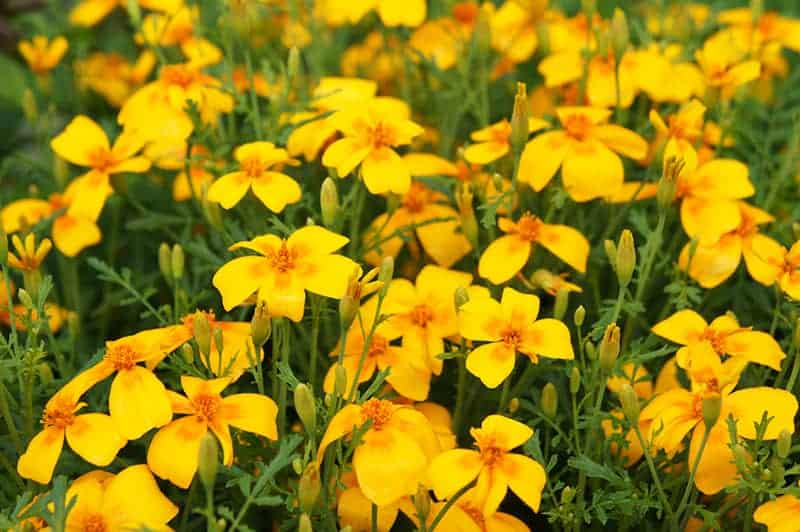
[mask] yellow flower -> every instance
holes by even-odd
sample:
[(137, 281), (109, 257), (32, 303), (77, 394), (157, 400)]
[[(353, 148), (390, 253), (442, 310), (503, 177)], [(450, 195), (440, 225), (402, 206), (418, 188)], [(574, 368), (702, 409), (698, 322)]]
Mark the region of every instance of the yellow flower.
[(59, 36), (51, 40), (44, 36), (38, 35), (33, 37), (31, 41), (24, 40), (19, 42), (18, 47), (19, 52), (28, 64), (30, 69), (36, 74), (40, 76), (46, 74), (56, 66), (57, 66), (69, 48), (69, 43), (63, 36)]
[(717, 18), (720, 23), (745, 32), (749, 34), (749, 38), (756, 47), (774, 42), (800, 53), (800, 21), (792, 18), (782, 16), (774, 11), (764, 11), (758, 19), (754, 19), (754, 14), (750, 8), (734, 8), (721, 11)]
[(387, 321), (387, 330), (395, 329), (402, 338), (403, 349), (413, 353), (413, 357), (421, 356), (426, 362), (430, 371), (436, 375), (442, 374), (443, 360), (437, 356), (444, 352), (444, 338), (456, 335), (459, 331), (454, 301), (454, 295), (457, 288), (462, 287), (466, 288), (471, 282), (472, 278), (471, 274), (428, 265), (419, 273), (414, 284), (405, 279), (394, 279), (389, 287), (382, 311), (391, 316)]
[(347, 23), (356, 24), (368, 13), (373, 10), (377, 11), (383, 24), (388, 27), (404, 26), (411, 27), (416, 27), (424, 22), (427, 10), (427, 3), (423, 0), (410, 0), (406, 1), (390, 0), (370, 0), (354, 2), (350, 0), (324, 0), (317, 3), (315, 9), (329, 25), (338, 26)]
[(556, 296), (559, 291), (582, 293), (583, 291), (580, 286), (567, 281), (568, 273), (555, 274), (545, 269), (537, 269), (531, 277), (531, 282), (536, 286), (540, 288), (551, 296)]
[(501, 54), (503, 58), (513, 64), (523, 63), (532, 57), (538, 46), (537, 26), (543, 19), (549, 0), (507, 0), (495, 11), (491, 15), (489, 22), (492, 48)]
[(755, 511), (753, 515), (754, 521), (767, 527), (768, 532), (796, 532), (798, 529), (798, 523), (800, 519), (800, 498), (793, 495), (782, 495), (773, 500), (761, 504)]
[(761, 283), (770, 286), (777, 283), (782, 291), (793, 299), (800, 300), (800, 242), (796, 242), (789, 250), (774, 240), (767, 237), (753, 240), (753, 252), (761, 261), (758, 272), (754, 277)]
[(360, 274), (360, 268), (349, 258), (332, 253), (348, 243), (347, 238), (317, 226), (305, 226), (283, 240), (274, 235), (266, 235), (235, 244), (230, 249), (248, 249), (256, 252), (261, 256), (249, 256), (236, 258), (224, 265), (215, 273), (212, 282), (223, 297), (223, 305), (227, 311), (242, 303), (254, 293), (258, 291), (258, 300), (267, 302), (271, 316), (285, 316), (298, 323), (303, 318), (306, 290), (326, 297), (339, 298), (345, 293), (350, 276), (356, 271)]
[(340, 177), (346, 177), (361, 163), (361, 176), (368, 190), (375, 195), (390, 192), (402, 194), (407, 192), (411, 184), (411, 175), (407, 165), (394, 149), (399, 146), (406, 145), (423, 132), (421, 127), (408, 119), (405, 107), (378, 100), (372, 100), (358, 106), (352, 106), (338, 112), (328, 119), (345, 137), (330, 145), (323, 154), (322, 163), (326, 166), (335, 168)]
[[(81, 26), (94, 26), (106, 17), (111, 11), (117, 7), (126, 7), (128, 0), (81, 0), (72, 10), (69, 15), (70, 24)], [(182, 0), (137, 0), (142, 7), (167, 13), (174, 13), (182, 4)]]
[(499, 415), (490, 415), (483, 420), (480, 428), (472, 428), (470, 432), (479, 450), (456, 449), (442, 453), (433, 460), (428, 473), (436, 496), (441, 499), (448, 498), (477, 478), (475, 489), (482, 502), (480, 506), (484, 516), (493, 516), (509, 488), (530, 508), (538, 512), (542, 494), (546, 481), (546, 472), (542, 466), (527, 456), (511, 453), (513, 449), (522, 445), (533, 436), (533, 430), (524, 424)]
[(761, 421), (764, 414), (771, 418), (762, 439), (767, 441), (776, 439), (783, 430), (794, 433), (794, 418), (798, 409), (798, 403), (793, 394), (784, 390), (765, 387), (755, 387), (732, 392), (743, 366), (738, 358), (731, 358), (723, 364), (708, 344), (693, 347), (688, 372), (692, 383), (691, 391), (681, 388), (668, 391), (655, 397), (641, 412), (640, 421), (651, 421), (650, 437), (654, 445), (671, 455), (679, 449), (685, 436), (692, 431), (687, 464), (695, 463), (705, 431), (703, 405), (704, 400), (721, 400), (721, 409), (715, 424), (711, 427), (708, 440), (697, 467), (695, 478), (695, 484), (699, 491), (707, 495), (712, 495), (733, 484), (738, 474), (730, 441), (727, 419), (732, 416), (736, 424), (737, 435), (741, 438), (756, 439), (756, 427)]
[(189, 487), (197, 469), (199, 449), (202, 439), (210, 428), (222, 446), (224, 466), (233, 465), (233, 446), (230, 430), (230, 426), (274, 440), (278, 437), (276, 421), (277, 405), (268, 396), (251, 393), (232, 394), (223, 398), (220, 394), (230, 382), (229, 378), (206, 380), (182, 375), (181, 384), (186, 396), (169, 391), (174, 413), (186, 415), (161, 428), (154, 436), (147, 453), (147, 462), (151, 470), (158, 476), (184, 489)]
[(7, 258), (9, 266), (22, 272), (32, 272), (38, 270), (52, 248), (52, 242), (46, 238), (41, 241), (37, 247), (36, 242), (36, 235), (30, 232), (25, 238), (24, 244), (18, 235), (13, 235), (11, 240), (16, 253), (9, 252)]
[(197, 6), (188, 6), (184, 5), (169, 14), (157, 13), (148, 15), (142, 22), (141, 32), (137, 36), (137, 41), (152, 46), (179, 46), (191, 66), (198, 68), (218, 63), (222, 58), (222, 51), (208, 40), (195, 35), (195, 27), (199, 24), (200, 13)]
[(296, 181), (287, 175), (271, 169), (274, 165), (296, 164), (295, 160), (290, 158), (285, 149), (275, 147), (272, 142), (253, 142), (238, 147), (235, 151), (234, 155), (239, 164), (239, 170), (222, 176), (212, 184), (208, 191), (208, 200), (221, 203), (224, 208), (229, 209), (236, 205), (250, 189), (267, 208), (274, 212), (280, 212), (289, 204), (295, 203), (300, 200), (302, 191)]
[(503, 284), (524, 268), (535, 245), (539, 244), (581, 273), (585, 272), (590, 247), (587, 239), (578, 230), (562, 225), (546, 224), (539, 218), (527, 212), (516, 223), (506, 218), (500, 218), (498, 224), (501, 230), (507, 234), (498, 238), (489, 245), (481, 256), (478, 267), (479, 275), (494, 284)]
[(142, 464), (127, 467), (115, 475), (104, 471), (96, 470), (80, 476), (72, 482), (66, 493), (66, 499), (75, 501), (66, 518), (66, 529), (72, 531), (87, 531), (122, 532), (126, 530), (144, 529), (153, 530), (170, 530), (167, 524), (178, 512), (179, 508), (170, 501), (161, 491), (147, 466)]
[(605, 123), (612, 113), (608, 110), (586, 107), (561, 107), (555, 110), (564, 129), (541, 133), (528, 142), (520, 160), (519, 179), (530, 184), (537, 191), (541, 191), (550, 181), (561, 166), (563, 186), (575, 201), (584, 201), (607, 196), (621, 187), (624, 179), (624, 170), (621, 160), (615, 151), (635, 160), (643, 159), (647, 153), (647, 142), (635, 133), (622, 127)]
[(786, 356), (777, 342), (769, 334), (759, 331), (753, 331), (751, 327), (742, 327), (732, 315), (726, 314), (718, 317), (709, 324), (695, 311), (687, 309), (678, 312), (653, 326), (653, 333), (683, 346), (676, 353), (677, 364), (683, 368), (687, 368), (690, 361), (690, 352), (699, 344), (703, 344), (711, 348), (718, 358), (724, 355), (767, 366), (778, 371), (781, 369), (781, 362)]
[[(504, 119), (496, 123), (472, 133), (470, 138), (477, 143), (467, 146), (464, 152), (464, 159), (468, 162), (474, 164), (488, 164), (501, 158), (511, 151), (511, 125), (508, 120)], [(528, 132), (532, 133), (549, 126), (549, 123), (544, 120), (536, 118), (529, 118)]]
[(460, 334), (470, 340), (489, 342), (472, 350), (466, 360), (466, 368), (489, 388), (495, 388), (507, 378), (514, 369), (517, 352), (527, 355), (533, 364), (537, 362), (539, 356), (561, 359), (574, 359), (568, 327), (560, 321), (553, 319), (537, 319), (540, 304), (538, 296), (518, 292), (512, 288), (505, 287), (500, 302), (490, 298), (472, 299), (461, 307), (459, 314)]
[[(372, 532), (371, 502), (364, 494), (359, 485), (355, 473), (348, 471), (341, 474), (339, 481), (344, 488), (337, 490), (336, 508), (340, 527), (350, 527), (353, 532)], [(382, 532), (389, 532), (396, 521), (399, 510), (399, 503), (409, 499), (403, 498), (399, 501), (379, 506), (377, 510), (377, 531)]]
[(746, 58), (749, 51), (731, 33), (723, 31), (709, 38), (704, 42), (703, 47), (695, 52), (695, 59), (705, 75), (707, 86), (720, 91), (720, 97), (724, 100), (730, 99), (738, 88), (758, 78), (761, 72), (761, 63), (756, 60)]
[[(761, 258), (754, 250), (754, 242), (763, 242), (757, 245), (780, 245), (759, 232), (759, 225), (771, 222), (775, 219), (766, 212), (739, 200), (738, 204), (741, 214), (741, 222), (738, 228), (721, 236), (717, 242), (709, 246), (699, 244), (694, 250), (694, 254), (690, 256), (692, 245), (688, 242), (680, 253), (679, 266), (704, 288), (716, 287), (732, 276), (738, 267), (743, 256), (748, 272), (758, 282), (769, 286), (775, 281), (771, 273), (772, 267)], [(768, 240), (773, 244), (762, 244)]]
[[(461, 225), (458, 212), (452, 207), (446, 204), (446, 196), (427, 187), (420, 182), (414, 181), (401, 200), (401, 205), (392, 212), (379, 215), (365, 232), (364, 243), (369, 251), (364, 257), (367, 262), (376, 265), (386, 256), (396, 257), (412, 233), (416, 234), (424, 250), (438, 265), (449, 268), (471, 251), (472, 247), (463, 233), (459, 231)], [(403, 227), (407, 230), (395, 235)], [(443, 219), (432, 224), (434, 219)]]
[(84, 377), (78, 376), (70, 381), (46, 403), (42, 417), (43, 430), (34, 436), (29, 443), (26, 452), (20, 456), (17, 465), (17, 471), (22, 478), (30, 479), (41, 484), (49, 483), (66, 439), (71, 449), (83, 459), (96, 466), (107, 466), (113, 461), (117, 454), (126, 444), (127, 440), (118, 433), (115, 424), (109, 415), (95, 413), (77, 415), (79, 410), (87, 405), (79, 399), (87, 389)]
[(657, 133), (656, 145), (664, 146), (665, 153), (679, 158), (692, 167), (697, 165), (697, 153), (693, 145), (703, 136), (704, 115), (707, 108), (698, 100), (694, 99), (684, 105), (675, 113), (667, 117), (667, 123), (663, 120), (656, 110), (651, 110), (649, 116), (651, 122), (655, 128)]
[(350, 434), (369, 421), (372, 425), (361, 435), (361, 440), (353, 454), (353, 468), (364, 496), (379, 507), (393, 503), (402, 497), (416, 492), (420, 482), (424, 480), (424, 476), (431, 459), (439, 453), (439, 443), (429, 422), (424, 415), (408, 406), (397, 405), (385, 400), (371, 398), (361, 405), (351, 404), (344, 407), (332, 418), (321, 441), (317, 455), (318, 465), (323, 461), (326, 450), (331, 443)]
[(87, 87), (103, 96), (109, 104), (115, 107), (121, 107), (133, 91), (137, 88), (148, 78), (156, 63), (156, 55), (150, 50), (143, 50), (134, 64), (129, 63), (126, 58), (116, 53), (93, 52), (84, 60), (76, 62), (75, 69), (78, 79), (78, 83), (83, 87)]

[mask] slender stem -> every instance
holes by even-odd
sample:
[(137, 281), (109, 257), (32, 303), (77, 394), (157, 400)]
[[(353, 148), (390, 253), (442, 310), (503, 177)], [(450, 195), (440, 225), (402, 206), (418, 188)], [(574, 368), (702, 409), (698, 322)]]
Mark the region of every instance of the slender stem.
[(632, 427), (637, 437), (644, 452), (644, 456), (654, 482), (659, 498), (666, 513), (670, 520), (674, 523), (674, 513), (667, 497), (664, 491), (654, 463), (652, 457), (649, 446), (643, 437), (637, 422), (633, 422)]
[(198, 482), (196, 478), (192, 483), (189, 490), (182, 513), (181, 517), (180, 524), (177, 530), (180, 532), (185, 532), (188, 522), (189, 516), (192, 512), (192, 504), (194, 496), (197, 490), (196, 485), (197, 487)]
[(504, 382), (503, 385), (498, 405), (498, 413), (502, 414), (505, 411), (508, 400), (510, 393), (510, 386), (511, 378), (509, 375)]
[(457, 501), (465, 493), (476, 483), (473, 481), (461, 488), (448, 499), (445, 504), (437, 514), (431, 523), (431, 525), (428, 529), (428, 532), (434, 532), (436, 528), (447, 512)]
[(207, 528), (207, 532), (217, 532), (218, 529), (216, 520), (215, 519), (213, 486), (207, 486), (205, 489)]
[[(283, 318), (280, 325), (283, 330), (281, 336), (282, 340), (280, 350), (281, 361), (287, 366), (289, 362), (289, 358), (291, 335), (291, 327), (289, 321)], [(288, 385), (284, 380), (280, 380), (279, 385), (279, 417), (278, 426), (282, 434), (285, 429), (288, 392)]]
[(372, 503), (371, 508), (371, 528), (372, 532), (378, 532), (378, 506), (374, 503)]
[(457, 359), (458, 365), (458, 375), (456, 401), (453, 420), (453, 428), (454, 434), (458, 437), (463, 419), (464, 411), (464, 403), (466, 388), (466, 364), (464, 356)]
[(790, 392), (792, 392), (794, 388), (798, 375), (800, 371), (800, 354), (797, 349), (796, 346), (792, 346), (790, 353), (793, 359), (793, 364), (789, 379), (786, 384), (785, 389)]
[(675, 514), (675, 526), (680, 526), (680, 518), (687, 504), (694, 485), (694, 481), (698, 467), (711, 432), (711, 427), (705, 425), (704, 431), (699, 450), (692, 464), (689, 477), (682, 497)]
[(350, 257), (356, 257), (360, 246), (360, 225), (362, 212), (364, 208), (366, 197), (365, 184), (359, 179), (352, 185), (357, 187), (355, 201), (355, 206), (352, 212), (352, 216), (350, 222), (350, 234), (349, 253)]
[(312, 391), (315, 388), (317, 376), (317, 363), (319, 354), (318, 352), (320, 325), (320, 318), (323, 301), (321, 296), (312, 295), (311, 300), (312, 322), (311, 341), (309, 357), (309, 380)]

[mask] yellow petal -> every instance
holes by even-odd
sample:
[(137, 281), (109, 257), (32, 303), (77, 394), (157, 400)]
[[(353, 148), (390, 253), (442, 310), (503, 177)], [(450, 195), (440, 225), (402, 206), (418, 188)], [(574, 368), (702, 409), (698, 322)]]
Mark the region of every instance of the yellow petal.
[(767, 526), (769, 532), (796, 532), (797, 528), (798, 516), (800, 516), (800, 499), (793, 495), (782, 495), (775, 499), (762, 504), (758, 507), (753, 515), (753, 517), (756, 522)]
[(126, 444), (127, 440), (118, 433), (115, 423), (109, 415), (91, 413), (76, 416), (73, 423), (66, 428), (66, 439), (73, 451), (91, 464), (99, 466), (106, 466), (112, 462), (118, 453)]
[(540, 355), (548, 358), (565, 359), (574, 359), (574, 354), (571, 342), (569, 330), (565, 324), (558, 320), (548, 318), (539, 320), (525, 328), (520, 348), (521, 352), (530, 355)]
[(251, 180), (244, 172), (237, 171), (232, 173), (226, 174), (217, 179), (209, 188), (207, 194), (208, 200), (213, 202), (220, 203), (224, 209), (230, 209), (240, 202), (250, 188)]
[(172, 417), (172, 409), (164, 386), (155, 376), (152, 372), (137, 365), (129, 370), (122, 370), (118, 372), (112, 383), (109, 398), (109, 411), (120, 435), (130, 440), (136, 440), (153, 428), (160, 427), (171, 421)]
[(734, 159), (714, 159), (700, 166), (690, 177), (690, 182), (693, 186), (692, 195), (710, 198), (729, 199), (743, 199), (753, 195), (755, 190), (749, 178), (749, 171), (747, 165)]
[(551, 180), (561, 165), (568, 150), (567, 135), (562, 131), (550, 131), (538, 135), (526, 144), (520, 159), (518, 179), (522, 182), (527, 183), (537, 192), (543, 189)]
[(93, 26), (108, 15), (113, 9), (119, 5), (118, 0), (83, 0), (73, 8), (69, 15), (70, 23), (79, 26)]
[(741, 213), (734, 201), (703, 198), (697, 197), (688, 197), (681, 203), (681, 222), (688, 236), (699, 240), (702, 245), (710, 246), (716, 243), (724, 234), (732, 232), (738, 228), (741, 222)]
[(501, 305), (503, 319), (507, 322), (516, 324), (519, 323), (526, 325), (536, 320), (539, 312), (540, 304), (538, 296), (531, 294), (522, 293), (510, 287), (505, 287), (502, 292)]
[(228, 310), (242, 303), (260, 287), (265, 282), (271, 277), (265, 277), (269, 267), (268, 258), (248, 256), (236, 258), (222, 266), (215, 274), (212, 279), (212, 283), (222, 296), (224, 309)]
[(88, 167), (92, 166), (92, 154), (97, 150), (110, 150), (108, 138), (102, 128), (90, 118), (80, 114), (72, 120), (62, 132), (51, 141), (51, 147), (60, 157), (76, 165)]
[(530, 243), (516, 235), (506, 235), (500, 237), (489, 245), (481, 256), (478, 267), (478, 272), (481, 277), (487, 279), (494, 284), (501, 284), (513, 278), (515, 274), (522, 270), (527, 263), (530, 255), (531, 247)]
[(455, 449), (441, 453), (431, 463), (427, 474), (437, 498), (446, 499), (471, 482), (477, 477), (483, 465), (478, 452), (464, 449)]
[(67, 215), (64, 215), (57, 218), (53, 223), (52, 232), (53, 241), (60, 252), (69, 257), (74, 257), (80, 253), (85, 248), (90, 247), (100, 242), (102, 238), (101, 233), (97, 224), (90, 220), (72, 217)]
[(491, 163), (501, 158), (509, 153), (510, 145), (506, 142), (489, 141), (470, 145), (464, 150), (464, 159), (470, 163), (483, 165)]
[[(37, 199), (20, 199), (7, 204), (0, 212), (0, 219), (2, 222), (2, 226), (6, 234), (14, 233), (20, 230), (21, 225), (34, 226), (41, 220), (49, 216), (53, 213), (54, 209), (48, 201)], [(20, 223), (24, 220), (24, 224)]]
[(379, 0), (378, 5), (378, 12), (383, 23), (388, 27), (403, 26), (412, 27), (416, 27), (422, 24), (425, 19), (427, 6), (425, 0), (410, 0), (405, 2), (399, 3), (395, 0)]
[(361, 413), (361, 407), (357, 405), (351, 404), (344, 407), (336, 413), (329, 423), (325, 433), (320, 443), (317, 455), (317, 462), (321, 463), (324, 457), (325, 451), (330, 444), (335, 441), (350, 433), (355, 429), (363, 425), (363, 421)]
[(478, 300), (471, 299), (459, 309), (459, 326), (460, 334), (466, 338), (472, 340), (493, 342), (500, 340), (500, 332), (497, 324), (502, 323), (502, 313), (501, 306), (496, 300), (489, 298), (485, 298)]
[(544, 468), (537, 462), (526, 456), (514, 454), (507, 454), (502, 461), (503, 470), (508, 480), (509, 487), (524, 503), (536, 512), (540, 511), (541, 495), (546, 483), (547, 477)]
[(730, 410), (736, 421), (738, 435), (748, 439), (756, 439), (755, 425), (760, 423), (764, 414), (771, 419), (762, 438), (768, 440), (776, 439), (783, 429), (794, 434), (794, 419), (798, 409), (798, 401), (793, 394), (785, 390), (766, 387), (761, 386), (734, 391), (724, 401), (726, 409)]
[(234, 427), (266, 437), (276, 441), (278, 436), (276, 423), (277, 407), (273, 400), (263, 395), (247, 393), (241, 393), (225, 397), (222, 402), (222, 415), (225, 421)]
[(370, 152), (370, 147), (366, 147), (360, 144), (351, 138), (343, 138), (330, 145), (323, 154), (322, 161), (323, 165), (336, 168), (339, 177), (345, 177), (351, 173), (355, 167), (365, 159)]
[(483, 515), (486, 516), (495, 514), (500, 504), (506, 496), (508, 488), (508, 481), (500, 467), (485, 467), (478, 476), (478, 482), (475, 488), (476, 492), (481, 493), (480, 499), (483, 499)]
[[(340, 527), (350, 526), (354, 532), (372, 530), (371, 503), (358, 487), (350, 487), (338, 494), (337, 511)], [(398, 510), (397, 505), (392, 504), (377, 508), (377, 532), (389, 532), (396, 521)]]
[(495, 436), (497, 445), (504, 450), (509, 451), (526, 443), (533, 435), (533, 429), (522, 423), (501, 415), (489, 415), (483, 421), (481, 425), (481, 429)]
[(708, 326), (708, 323), (696, 312), (690, 309), (686, 309), (677, 312), (671, 316), (653, 326), (652, 332), (657, 335), (679, 344), (686, 345), (696, 342)]
[(361, 171), (364, 182), (368, 190), (373, 194), (381, 194), (389, 192), (397, 194), (405, 194), (411, 186), (411, 175), (406, 164), (395, 151), (388, 147), (384, 147), (377, 150), (372, 150), (363, 162)]
[(299, 201), (302, 193), (300, 187), (296, 181), (287, 175), (277, 172), (265, 172), (262, 176), (252, 182), (252, 188), (253, 192), (265, 206), (273, 212), (278, 213), (282, 212), (286, 205), (295, 203)]
[(127, 467), (121, 471), (106, 484), (103, 500), (103, 514), (111, 516), (118, 515), (123, 521), (121, 528), (162, 527), (178, 513), (178, 507), (169, 500), (160, 490), (152, 474), (146, 465), (142, 464)]
[(767, 286), (773, 285), (782, 272), (780, 266), (784, 262), (784, 258), (786, 254), (786, 249), (773, 239), (761, 234), (756, 234), (751, 241), (750, 250), (745, 249), (744, 255), (748, 271), (753, 278), (758, 282)]
[(428, 461), (424, 453), (410, 436), (398, 431), (380, 431), (370, 430), (364, 435), (362, 443), (356, 448), (353, 457), (353, 465), (360, 486), (365, 496), (376, 505), (382, 506), (395, 502), (402, 497), (416, 492), (418, 485), (424, 474)]
[(590, 244), (580, 231), (564, 225), (558, 225), (542, 224), (537, 241), (540, 244), (563, 261), (581, 273), (585, 272), (590, 248)]
[[(734, 482), (737, 476), (737, 470), (734, 460), (734, 456), (729, 445), (729, 435), (726, 422), (716, 423), (710, 434), (706, 446), (698, 464), (695, 477), (695, 484), (699, 491), (707, 495), (712, 495), (717, 493)], [(702, 423), (695, 428), (693, 433), (690, 446), (688, 464), (694, 464), (704, 432)]]
[(516, 355), (515, 351), (504, 343), (500, 342), (496, 342), (482, 345), (472, 350), (467, 357), (466, 362), (466, 367), (468, 371), (480, 379), (483, 384), (488, 388), (493, 389), (500, 385), (512, 372), (514, 368)]
[(472, 250), (472, 245), (460, 230), (459, 216), (457, 212), (450, 207), (442, 205), (429, 205), (425, 210), (426, 219), (441, 218), (452, 218), (452, 220), (438, 223), (431, 223), (423, 225), (417, 227), (416, 231), (420, 241), (427, 254), (439, 265), (448, 268), (457, 262)]
[(618, 155), (597, 140), (590, 140), (573, 144), (564, 158), (562, 170), (562, 178), (565, 189), (574, 201), (581, 202), (603, 197), (613, 194), (621, 188), (624, 176), (624, 171), (622, 163)]
[(630, 130), (620, 126), (607, 124), (595, 127), (592, 134), (604, 144), (618, 153), (635, 160), (641, 160), (647, 155), (648, 149), (648, 145), (644, 138)]
[(152, 439), (147, 455), (147, 463), (154, 474), (161, 478), (168, 480), (180, 488), (187, 489), (191, 483), (197, 469), (200, 444), (203, 437), (207, 431), (207, 424), (196, 416), (187, 416), (170, 423), (159, 430)]
[(355, 274), (360, 277), (361, 270), (357, 263), (345, 256), (334, 254), (318, 258), (313, 262), (303, 277), (303, 284), (308, 291), (327, 297), (340, 298), (346, 293), (349, 278)]
[(29, 479), (41, 484), (48, 484), (51, 479), (63, 446), (64, 438), (64, 430), (56, 428), (46, 428), (32, 438), (25, 452), (20, 457), (17, 464), (17, 471), (22, 478)]

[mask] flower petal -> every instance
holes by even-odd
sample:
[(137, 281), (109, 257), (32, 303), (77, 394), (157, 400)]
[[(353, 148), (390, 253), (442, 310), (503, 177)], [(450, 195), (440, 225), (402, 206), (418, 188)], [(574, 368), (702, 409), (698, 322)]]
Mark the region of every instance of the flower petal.
[(170, 423), (159, 430), (152, 439), (147, 455), (147, 464), (154, 474), (161, 478), (168, 480), (180, 488), (187, 489), (191, 484), (197, 469), (199, 452), (201, 441), (207, 430), (207, 424), (197, 416), (186, 416)]

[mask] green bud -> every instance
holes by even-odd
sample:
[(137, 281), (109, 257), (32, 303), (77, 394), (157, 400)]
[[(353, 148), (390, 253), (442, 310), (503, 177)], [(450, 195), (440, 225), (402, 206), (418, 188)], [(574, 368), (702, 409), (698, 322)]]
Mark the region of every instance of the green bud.
[(475, 24), (473, 35), (478, 49), (481, 53), (486, 53), (489, 51), (491, 44), (491, 31), (489, 19), (489, 15), (486, 10), (480, 8), (477, 20)]
[(19, 288), (17, 294), (19, 300), (26, 309), (35, 309), (34, 304), (32, 299), (28, 291), (24, 288)]
[(583, 305), (579, 305), (575, 311), (573, 317), (574, 324), (578, 327), (582, 326), (584, 322), (586, 313), (585, 307)]
[(205, 314), (199, 313), (195, 318), (193, 324), (194, 337), (198, 345), (201, 355), (207, 359), (210, 355), (211, 349), (211, 332), (209, 323)]
[(630, 34), (627, 19), (624, 11), (619, 8), (615, 8), (612, 16), (611, 29), (612, 45), (618, 62), (628, 47), (630, 40)]
[(339, 314), (342, 327), (343, 330), (349, 329), (350, 326), (356, 318), (360, 304), (360, 287), (358, 277), (359, 272), (356, 267), (349, 279), (346, 292), (342, 297), (339, 304)]
[(292, 460), (292, 468), (296, 475), (301, 475), (304, 469), (303, 465), (303, 461), (301, 458), (297, 457)]
[(791, 451), (792, 440), (792, 436), (790, 432), (784, 429), (780, 433), (777, 440), (776, 449), (777, 455), (782, 459), (788, 457)]
[(219, 204), (209, 201), (207, 197), (207, 188), (203, 195), (201, 203), (203, 210), (203, 214), (210, 226), (216, 229), (222, 229), (223, 225), (222, 216)]
[(456, 189), (456, 202), (458, 206), (460, 215), (462, 232), (473, 247), (477, 247), (479, 230), (477, 221), (474, 210), (473, 203), (474, 196), (472, 188), (469, 184), (463, 184)]
[(334, 371), (334, 395), (336, 396), (343, 397), (346, 392), (347, 382), (347, 374), (345, 369), (343, 365), (337, 364)]
[(61, 186), (65, 185), (67, 180), (69, 176), (69, 170), (67, 161), (66, 161), (60, 157), (55, 157), (53, 161), (53, 172), (56, 182)]
[(529, 135), (529, 117), (528, 102), (526, 92), (526, 85), (521, 82), (517, 82), (517, 92), (515, 96), (511, 121), (511, 133), (510, 140), (513, 153), (517, 156), (522, 152)]
[(269, 339), (271, 335), (271, 321), (266, 300), (261, 300), (256, 304), (254, 313), (251, 319), (251, 334), (256, 350), (260, 349)]
[(537, 49), (537, 53), (542, 57), (550, 55), (551, 49), (550, 35), (548, 23), (543, 20), (539, 20), (536, 24), (536, 34), (538, 42)]
[(508, 407), (508, 411), (510, 414), (514, 414), (518, 410), (520, 405), (520, 401), (518, 397), (513, 397), (509, 402)]
[(299, 383), (294, 390), (294, 402), (296, 411), (308, 434), (313, 434), (316, 429), (316, 405), (313, 392), (309, 386), (303, 383)]
[(587, 356), (590, 360), (596, 360), (598, 356), (597, 351), (595, 345), (591, 341), (587, 339), (585, 343), (584, 349)]
[(5, 265), (7, 264), (8, 254), (8, 237), (3, 227), (3, 224), (0, 223), (0, 264)]
[(707, 430), (713, 428), (720, 416), (722, 400), (720, 394), (715, 393), (703, 398), (701, 405), (702, 414), (704, 423)]
[(172, 249), (171, 256), (171, 268), (173, 277), (177, 280), (182, 278), (184, 273), (185, 259), (184, 252), (180, 244), (175, 244)]
[(580, 389), (581, 383), (581, 376), (579, 368), (577, 366), (573, 366), (570, 373), (569, 380), (569, 387), (571, 395), (576, 395)]
[(169, 285), (174, 279), (172, 269), (172, 264), (171, 251), (168, 244), (163, 241), (159, 247), (158, 260), (159, 268), (163, 276)]
[(669, 209), (674, 202), (677, 189), (677, 184), (685, 163), (682, 159), (673, 156), (664, 160), (662, 175), (658, 182), (657, 189), (657, 202), (660, 209), (665, 210)]
[(575, 489), (570, 486), (565, 486), (562, 491), (561, 496), (561, 504), (570, 504), (574, 498), (575, 494)]
[(332, 178), (328, 177), (322, 183), (320, 195), (320, 199), (322, 218), (323, 224), (329, 229), (334, 227), (339, 214), (340, 205), (337, 187), (335, 182)]
[(554, 305), (553, 317), (558, 320), (562, 320), (566, 312), (569, 302), (569, 291), (563, 287), (558, 289), (556, 293)]
[(214, 339), (214, 344), (218, 353), (222, 353), (224, 348), (224, 341), (223, 332), (221, 328), (218, 327), (213, 329), (212, 333), (213, 341)]
[(298, 525), (298, 532), (313, 532), (313, 529), (310, 517), (307, 513), (303, 513), (300, 517)]
[(394, 274), (394, 258), (391, 256), (386, 256), (381, 261), (378, 278), (381, 285), (379, 292), (379, 297), (385, 297)]
[(605, 331), (599, 347), (599, 354), (600, 367), (606, 372), (610, 372), (613, 368), (619, 355), (620, 349), (620, 328), (614, 323), (608, 325)]
[(431, 507), (431, 502), (428, 490), (424, 485), (420, 483), (416, 492), (413, 498), (414, 505), (418, 515), (423, 521), (427, 521), (427, 517), (429, 516)]
[(461, 286), (456, 289), (454, 296), (454, 304), (457, 311), (465, 304), (470, 301), (469, 294), (466, 288)]
[(187, 343), (181, 346), (181, 355), (184, 361), (188, 364), (193, 364), (195, 356), (195, 354), (191, 344)]
[(141, 13), (141, 9), (138, 0), (127, 0), (126, 5), (127, 11), (130, 18), (131, 23), (134, 28), (139, 28), (141, 24), (142, 20)]
[(606, 239), (604, 242), (604, 247), (607, 258), (613, 270), (616, 272), (617, 268), (616, 259), (617, 261), (617, 251), (616, 246), (613, 241)]
[(555, 418), (557, 412), (558, 402), (558, 395), (555, 387), (552, 383), (548, 382), (544, 387), (541, 394), (541, 404), (542, 410), (547, 417), (551, 419)]
[(764, 0), (750, 0), (750, 10), (752, 15), (752, 19), (753, 23), (757, 23), (763, 15), (764, 9)]
[(298, 483), (298, 501), (300, 505), (300, 509), (305, 512), (310, 512), (314, 507), (318, 501), (321, 489), (321, 484), (320, 473), (316, 462), (311, 461), (306, 467), (301, 476)]
[(215, 436), (209, 430), (202, 438), (200, 444), (198, 460), (198, 475), (205, 488), (209, 490), (213, 489), (217, 473), (219, 461), (218, 455), (219, 447)]
[(795, 241), (800, 240), (800, 222), (795, 222), (793, 223), (792, 224), (792, 230), (793, 236)]
[(296, 78), (299, 74), (301, 69), (301, 57), (299, 48), (296, 46), (292, 46), (289, 51), (287, 62), (287, 77), (290, 82)]
[(632, 423), (637, 423), (638, 421), (640, 409), (638, 399), (632, 386), (628, 383), (624, 383), (621, 388), (618, 394), (619, 399), (622, 406), (622, 410), (628, 420)]
[(44, 386), (49, 385), (54, 379), (53, 372), (49, 364), (45, 363), (37, 364), (37, 371), (39, 375), (41, 381)]
[(627, 287), (630, 283), (636, 264), (636, 253), (634, 239), (630, 230), (626, 229), (621, 232), (619, 241), (617, 245), (616, 262), (616, 271), (619, 284), (623, 287)]

